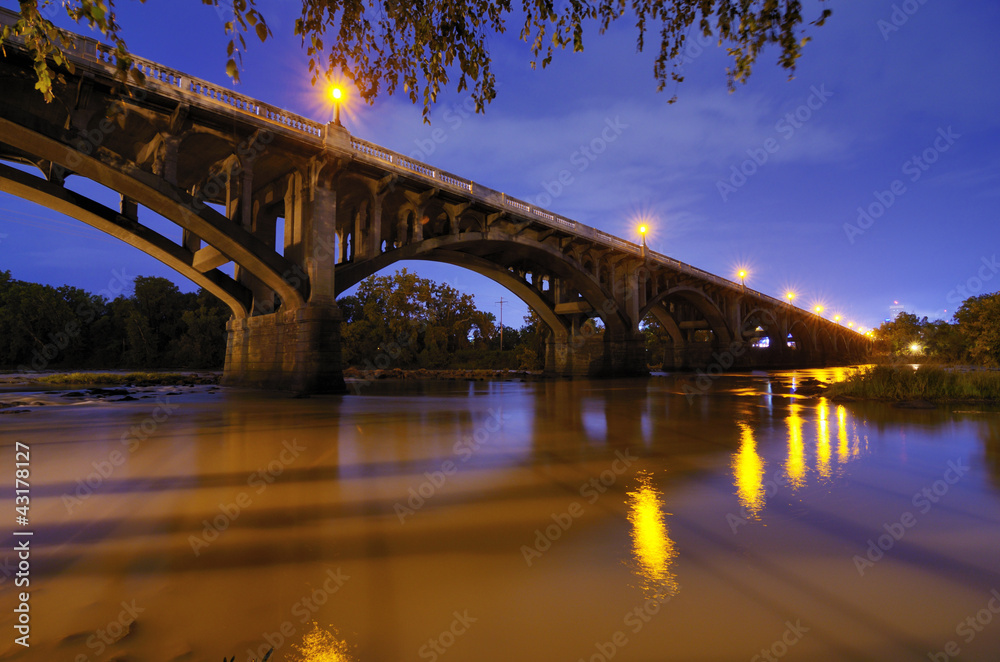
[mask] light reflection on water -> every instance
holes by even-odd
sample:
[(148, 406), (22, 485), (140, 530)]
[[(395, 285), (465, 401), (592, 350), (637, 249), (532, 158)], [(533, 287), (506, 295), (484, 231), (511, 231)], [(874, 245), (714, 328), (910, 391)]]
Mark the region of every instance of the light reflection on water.
[(805, 461), (805, 449), (803, 439), (803, 428), (804, 422), (800, 415), (803, 406), (793, 401), (789, 406), (789, 410), (786, 422), (788, 429), (788, 445), (787, 458), (785, 464), (785, 471), (793, 491), (797, 490), (805, 485), (808, 468)]
[(679, 589), (676, 577), (671, 567), (677, 554), (674, 543), (671, 539), (664, 516), (662, 494), (653, 486), (650, 473), (640, 470), (636, 476), (637, 488), (627, 493), (628, 519), (631, 526), (631, 532), (634, 568), (641, 580), (641, 585), (647, 596), (661, 600), (666, 597), (676, 595)]
[(732, 464), (734, 481), (741, 505), (751, 518), (758, 519), (760, 511), (765, 507), (765, 488), (764, 483), (765, 463), (757, 451), (752, 429), (748, 423), (740, 421), (739, 425), (740, 429), (740, 448), (733, 456)]
[(301, 644), (294, 646), (297, 656), (292, 658), (293, 662), (355, 662), (355, 658), (349, 654), (347, 641), (339, 638), (339, 634), (334, 628), (324, 629), (314, 622), (313, 629), (305, 634)]

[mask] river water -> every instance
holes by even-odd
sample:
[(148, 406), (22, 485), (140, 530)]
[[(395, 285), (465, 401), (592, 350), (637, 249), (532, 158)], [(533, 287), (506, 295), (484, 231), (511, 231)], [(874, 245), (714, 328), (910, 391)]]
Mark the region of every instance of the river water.
[[(4, 498), (9, 505), (0, 579), (3, 602), (0, 659), (73, 661), (248, 660), (274, 646), (273, 660), (615, 661), (1000, 659), (1000, 408), (949, 404), (932, 410), (902, 409), (879, 403), (837, 403), (796, 394), (804, 379), (835, 380), (842, 369), (726, 375), (698, 385), (687, 375), (613, 381), (380, 382), (359, 386), (360, 395), (307, 398), (204, 386), (130, 389), (133, 400), (19, 391), (0, 392)], [(16, 525), (13, 498), (15, 441), (30, 446), (30, 524)], [(30, 531), (29, 587), (16, 587), (15, 531)], [(19, 591), (30, 590), (30, 649), (15, 643)]]

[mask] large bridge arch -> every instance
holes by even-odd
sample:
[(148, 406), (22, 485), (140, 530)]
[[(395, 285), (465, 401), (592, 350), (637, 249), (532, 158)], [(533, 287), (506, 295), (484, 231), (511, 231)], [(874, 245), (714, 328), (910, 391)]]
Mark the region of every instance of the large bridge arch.
[(519, 258), (534, 265), (537, 270), (562, 279), (578, 292), (594, 315), (600, 316), (607, 329), (613, 332), (624, 333), (629, 327), (620, 310), (607, 304), (613, 297), (597, 283), (595, 278), (581, 269), (579, 265), (551, 247), (520, 237), (511, 237), (494, 231), (443, 235), (413, 242), (375, 255), (364, 261), (342, 263), (337, 266), (335, 285), (337, 295), (371, 275), (402, 260), (425, 260), (450, 263), (456, 266), (467, 268), (495, 281), (510, 290), (543, 318), (557, 337), (569, 332), (569, 326), (555, 310), (555, 306), (541, 293), (540, 284), (529, 284), (514, 273), (499, 259), (491, 259), (487, 256), (508, 251), (516, 244)]
[(254, 274), (266, 285), (277, 293), (286, 307), (294, 309), (304, 305), (308, 292), (308, 282), (300, 279), (298, 288), (281, 275), (293, 269), (293, 264), (248, 231), (205, 204), (197, 201), (190, 195), (171, 186), (163, 179), (129, 164), (112, 164), (85, 153), (61, 140), (46, 135), (44, 127), (38, 126), (33, 129), (0, 116), (0, 134), (4, 143), (35, 160), (50, 163), (68, 173), (80, 176), (107, 187), (200, 237), (242, 267)]
[(192, 266), (193, 255), (183, 247), (160, 234), (87, 197), (66, 188), (7, 165), (0, 163), (0, 190), (64, 214), (110, 235), (150, 255), (222, 300), (230, 309), (234, 318), (241, 319), (247, 316), (252, 296), (249, 290), (216, 268), (203, 273)]
[(680, 285), (665, 290), (652, 297), (640, 311), (639, 320), (643, 319), (656, 307), (661, 307), (672, 299), (678, 299), (692, 306), (702, 315), (715, 337), (716, 345), (727, 345), (733, 341), (734, 336), (724, 318), (722, 312), (710, 298), (702, 291), (686, 285)]

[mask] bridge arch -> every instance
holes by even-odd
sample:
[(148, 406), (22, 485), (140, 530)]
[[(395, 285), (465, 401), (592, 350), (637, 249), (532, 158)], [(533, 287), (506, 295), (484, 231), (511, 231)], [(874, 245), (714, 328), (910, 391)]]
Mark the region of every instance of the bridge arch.
[(0, 163), (0, 188), (13, 195), (67, 215), (125, 242), (157, 259), (219, 298), (228, 306), (236, 319), (242, 319), (248, 315), (251, 299), (250, 291), (216, 268), (204, 273), (191, 267), (191, 253), (162, 235), (80, 194), (7, 165)]
[(273, 290), (290, 309), (302, 307), (309, 284), (304, 282), (297, 288), (281, 276), (293, 268), (292, 264), (259, 239), (207, 205), (172, 187), (162, 178), (129, 165), (112, 165), (72, 147), (63, 142), (4, 118), (0, 118), (0, 132), (4, 143), (33, 158), (59, 167), (69, 174), (75, 174), (103, 185), (147, 208), (200, 237), (242, 267), (247, 269)]
[[(551, 295), (552, 278), (557, 277), (570, 284), (590, 307), (594, 316), (599, 316), (610, 331), (622, 333), (628, 328), (620, 312), (606, 303), (613, 298), (599, 286), (594, 278), (580, 269), (579, 265), (549, 246), (520, 237), (500, 236), (496, 234), (472, 232), (439, 236), (413, 242), (390, 251), (380, 253), (357, 263), (342, 263), (337, 266), (335, 285), (337, 295), (371, 275), (401, 260), (425, 260), (448, 263), (474, 271), (504, 286), (521, 299), (543, 319), (557, 338), (565, 337), (571, 330), (565, 320), (557, 313)], [(529, 273), (536, 275), (531, 282), (519, 275), (518, 270), (500, 260), (486, 257), (494, 252), (509, 249), (512, 242), (518, 243), (519, 256), (532, 266), (525, 269), (525, 277)]]
[(672, 299), (678, 299), (688, 304), (698, 311), (707, 323), (715, 338), (715, 344), (722, 346), (727, 345), (733, 341), (733, 334), (726, 323), (721, 311), (712, 300), (707, 297), (704, 292), (688, 286), (680, 285), (665, 290), (652, 297), (640, 311), (639, 320), (643, 319), (656, 307), (661, 307)]

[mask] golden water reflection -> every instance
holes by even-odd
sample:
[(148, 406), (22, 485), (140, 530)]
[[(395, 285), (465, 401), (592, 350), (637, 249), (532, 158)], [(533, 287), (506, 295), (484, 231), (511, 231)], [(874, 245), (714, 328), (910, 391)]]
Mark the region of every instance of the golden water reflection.
[(793, 402), (789, 407), (789, 413), (786, 421), (788, 428), (788, 454), (785, 464), (785, 471), (790, 486), (794, 492), (805, 485), (805, 476), (807, 468), (805, 461), (803, 435), (803, 419), (798, 415), (803, 406)]
[(829, 427), (827, 420), (829, 411), (826, 398), (821, 398), (817, 410), (817, 471), (822, 480), (829, 480), (831, 476), (831, 444)]
[(677, 554), (674, 544), (670, 537), (663, 510), (662, 494), (652, 484), (651, 475), (640, 470), (637, 474), (638, 488), (627, 493), (628, 519), (631, 526), (632, 547), (635, 571), (642, 581), (642, 589), (649, 597), (661, 599), (676, 594), (679, 588), (671, 566)]
[(846, 463), (850, 456), (849, 442), (847, 432), (847, 413), (846, 408), (842, 405), (838, 405), (836, 410), (838, 422), (838, 450), (837, 455), (838, 459), (838, 463), (842, 464)]
[(739, 450), (733, 455), (732, 464), (734, 483), (737, 489), (738, 498), (748, 517), (759, 520), (759, 514), (765, 504), (765, 489), (763, 481), (765, 470), (765, 464), (757, 450), (752, 428), (746, 422), (740, 422), (741, 437)]
[(354, 662), (354, 658), (347, 652), (347, 642), (339, 638), (336, 629), (325, 630), (313, 621), (313, 629), (305, 635), (301, 645), (293, 645), (299, 657), (293, 658), (298, 662)]
[[(772, 490), (788, 489), (793, 492), (807, 487), (810, 468), (820, 483), (832, 480), (843, 472), (842, 465), (860, 457), (867, 449), (867, 436), (862, 440), (857, 427), (868, 425), (865, 420), (852, 420), (845, 405), (833, 405), (825, 398), (820, 398), (817, 404), (803, 404), (794, 400), (789, 403), (784, 422), (787, 428), (787, 449), (781, 469), (768, 477), (765, 471), (767, 464), (766, 453), (759, 448), (754, 429), (747, 421), (737, 421), (740, 432), (740, 446), (732, 455), (730, 465), (735, 492), (745, 519), (760, 520)], [(812, 413), (815, 406), (815, 437), (811, 433), (811, 426), (805, 425)]]

